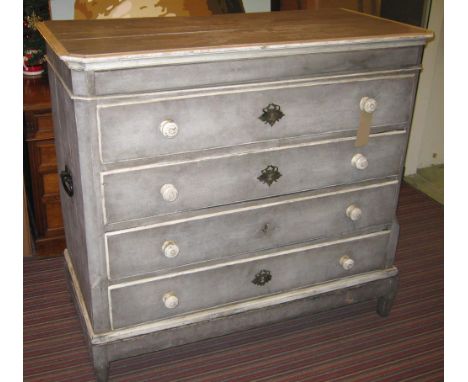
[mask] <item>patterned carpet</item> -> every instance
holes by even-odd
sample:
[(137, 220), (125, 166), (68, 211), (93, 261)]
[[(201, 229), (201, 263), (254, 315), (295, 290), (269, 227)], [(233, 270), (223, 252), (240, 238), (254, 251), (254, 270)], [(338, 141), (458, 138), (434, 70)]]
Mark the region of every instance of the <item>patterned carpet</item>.
[[(109, 380), (123, 382), (162, 381), (275, 381), (360, 381), (443, 381), (443, 206), (407, 185), (402, 185), (398, 214), (401, 229), (396, 262), (400, 270), (400, 289), (390, 316), (384, 319), (375, 314), (375, 302), (366, 302), (314, 315), (306, 316), (255, 329), (111, 363)], [(82, 382), (95, 380), (79, 322), (65, 284), (62, 257), (44, 260), (24, 260), (24, 381), (39, 382)]]

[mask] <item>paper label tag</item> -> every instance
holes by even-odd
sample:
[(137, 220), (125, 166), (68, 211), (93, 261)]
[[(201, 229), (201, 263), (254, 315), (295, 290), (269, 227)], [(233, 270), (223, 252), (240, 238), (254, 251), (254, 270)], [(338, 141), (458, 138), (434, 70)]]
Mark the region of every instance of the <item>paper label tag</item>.
[(372, 120), (372, 113), (368, 113), (363, 111), (361, 111), (359, 128), (358, 129), (355, 143), (355, 147), (361, 147), (367, 145), (369, 140), (370, 128)]

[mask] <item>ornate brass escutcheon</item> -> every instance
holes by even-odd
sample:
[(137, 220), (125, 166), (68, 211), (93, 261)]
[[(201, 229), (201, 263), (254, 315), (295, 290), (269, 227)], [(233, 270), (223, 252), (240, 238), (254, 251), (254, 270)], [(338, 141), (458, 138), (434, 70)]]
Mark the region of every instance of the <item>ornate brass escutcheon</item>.
[(258, 118), (261, 120), (265, 123), (271, 124), (269, 125), (272, 126), (281, 119), (284, 115), (284, 114), (281, 110), (280, 106), (273, 103), (270, 103), (267, 107), (263, 108), (263, 114)]
[(73, 184), (73, 180), (72, 175), (67, 165), (66, 165), (64, 170), (60, 172), (60, 176), (63, 188), (69, 197), (72, 197), (74, 193)]
[(269, 184), (267, 185), (271, 187), (271, 184), (278, 181), (278, 180), (282, 175), (278, 170), (278, 166), (268, 165), (266, 168), (261, 171), (261, 174), (257, 179), (263, 183)]
[(253, 284), (260, 286), (262, 286), (269, 282), (272, 278), (271, 272), (268, 270), (262, 270), (257, 273), (252, 281)]

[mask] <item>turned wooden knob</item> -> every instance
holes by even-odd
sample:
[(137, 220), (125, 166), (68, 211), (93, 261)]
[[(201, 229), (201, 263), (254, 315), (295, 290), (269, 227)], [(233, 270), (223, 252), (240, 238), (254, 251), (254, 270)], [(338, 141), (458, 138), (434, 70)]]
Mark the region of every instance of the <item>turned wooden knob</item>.
[(359, 153), (354, 155), (351, 161), (352, 165), (356, 168), (360, 170), (363, 170), (367, 168), (368, 166), (368, 161), (366, 157), (362, 154)]
[(178, 125), (172, 120), (168, 119), (161, 122), (160, 126), (160, 130), (164, 137), (169, 138), (174, 138), (178, 133)]
[(367, 97), (363, 97), (360, 102), (360, 107), (361, 111), (363, 111), (367, 113), (372, 113), (376, 110), (377, 106), (377, 101), (373, 98)]
[(172, 292), (167, 292), (163, 297), (163, 301), (165, 306), (169, 309), (173, 309), (177, 307), (179, 303), (179, 300), (176, 295)]
[(175, 242), (171, 241), (165, 241), (162, 247), (163, 252), (165, 257), (169, 258), (173, 258), (177, 256), (178, 256), (180, 250), (179, 249)]
[(357, 206), (353, 204), (348, 207), (346, 211), (346, 215), (349, 216), (347, 217), (353, 221), (356, 221), (360, 219), (362, 215), (362, 210)]
[(340, 259), (340, 263), (343, 268), (343, 269), (348, 270), (352, 269), (354, 265), (354, 260), (352, 259), (348, 256), (342, 256)]
[(165, 201), (172, 202), (176, 200), (178, 196), (178, 192), (175, 186), (171, 184), (165, 184), (161, 187), (160, 192), (162, 196)]

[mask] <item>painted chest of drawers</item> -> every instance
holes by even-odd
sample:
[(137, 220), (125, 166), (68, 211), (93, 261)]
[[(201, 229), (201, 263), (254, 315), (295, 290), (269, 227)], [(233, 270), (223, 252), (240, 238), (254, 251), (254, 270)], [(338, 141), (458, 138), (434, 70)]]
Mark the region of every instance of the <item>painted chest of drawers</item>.
[(432, 34), (425, 30), (344, 10), (215, 16), (207, 18), (181, 18), (59, 22), (45, 22), (39, 27), (48, 44), (48, 63), (67, 247), (65, 257), (71, 288), (82, 320), (99, 380), (106, 380), (109, 361), (190, 342), (367, 299), (376, 299), (378, 313), (388, 315), (397, 287), (397, 269), (392, 265), (399, 232), (395, 212), (423, 47)]

